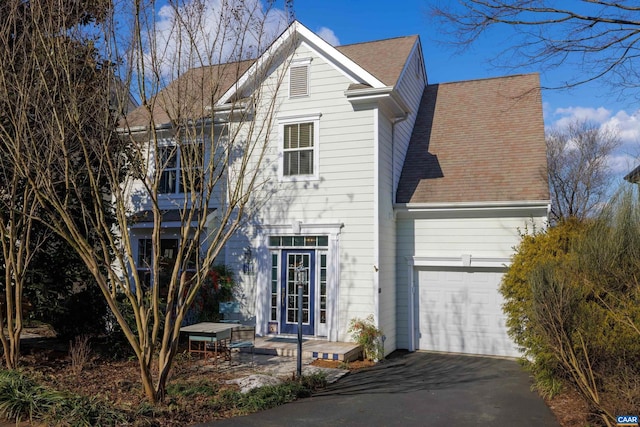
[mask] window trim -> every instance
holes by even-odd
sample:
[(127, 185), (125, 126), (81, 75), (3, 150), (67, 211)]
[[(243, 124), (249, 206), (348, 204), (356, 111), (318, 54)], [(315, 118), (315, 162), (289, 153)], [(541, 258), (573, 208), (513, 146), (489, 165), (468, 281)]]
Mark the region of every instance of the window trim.
[[(319, 152), (320, 140), (319, 135), (320, 121), (321, 113), (302, 115), (278, 118), (278, 145), (279, 159), (278, 176), (280, 181), (288, 181), (292, 182), (301, 181), (313, 181), (319, 179), (319, 171), (320, 167), (319, 158)], [(303, 124), (302, 123), (313, 123), (313, 173), (306, 175), (284, 175), (284, 155), (285, 151), (284, 146), (285, 125)]]

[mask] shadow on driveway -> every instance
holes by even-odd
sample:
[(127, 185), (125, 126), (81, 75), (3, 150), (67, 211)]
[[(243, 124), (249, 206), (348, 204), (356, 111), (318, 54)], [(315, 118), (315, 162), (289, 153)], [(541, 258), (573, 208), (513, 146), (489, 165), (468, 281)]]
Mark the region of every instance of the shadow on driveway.
[(350, 374), (312, 397), (248, 416), (216, 421), (209, 425), (222, 426), (314, 426), (318, 425), (349, 426), (503, 426), (509, 425), (528, 426), (559, 426), (554, 416), (540, 397), (530, 390), (530, 380), (528, 374), (513, 360), (457, 355), (418, 352), (397, 355), (372, 368)]

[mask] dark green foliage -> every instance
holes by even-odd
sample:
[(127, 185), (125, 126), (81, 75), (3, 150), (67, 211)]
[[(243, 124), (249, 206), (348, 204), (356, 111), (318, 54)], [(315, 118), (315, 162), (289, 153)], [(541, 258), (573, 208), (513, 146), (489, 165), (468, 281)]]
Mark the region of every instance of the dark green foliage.
[(98, 335), (105, 333), (105, 318), (107, 311), (106, 302), (93, 278), (76, 252), (57, 236), (52, 234), (42, 249), (38, 251), (29, 273), (29, 281), (24, 291), (24, 295), (30, 303), (32, 308), (28, 318), (52, 325), (59, 337), (63, 339), (70, 339), (81, 334)]
[(167, 387), (167, 394), (170, 396), (181, 396), (190, 397), (198, 395), (203, 396), (214, 396), (219, 389), (218, 384), (206, 379), (203, 379), (195, 383), (185, 382), (180, 382), (170, 383)]
[(640, 205), (636, 189), (628, 189), (618, 194), (596, 219), (588, 222), (563, 222), (543, 233), (524, 236), (508, 272), (504, 277), (501, 289), (506, 301), (504, 307), (510, 334), (523, 350), (528, 365), (535, 377), (538, 388), (545, 393), (552, 394), (559, 391), (559, 384), (569, 382), (580, 392), (598, 416), (593, 422), (611, 421), (613, 415), (632, 411), (640, 405), (640, 287)]
[(17, 371), (0, 371), (0, 415), (8, 419), (17, 420), (23, 420), (44, 421), (51, 425), (78, 426), (107, 426), (124, 424), (127, 420), (125, 416), (108, 405), (94, 397), (82, 397), (47, 389)]
[[(0, 15), (3, 19), (0, 34), (3, 46), (0, 55), (5, 70), (0, 81), (0, 161), (4, 173), (0, 177), (0, 187), (7, 188), (12, 171), (18, 175), (21, 168), (15, 167), (11, 152), (25, 153), (22, 159), (45, 157), (52, 148), (44, 142), (61, 139), (71, 152), (75, 150), (80, 154), (79, 139), (101, 139), (106, 135), (114, 136), (117, 119), (115, 115), (109, 119), (109, 92), (114, 80), (109, 67), (98, 55), (91, 32), (92, 25), (105, 18), (112, 6), (111, 0), (38, 1), (6, 0), (0, 3)], [(30, 319), (50, 323), (64, 339), (80, 334), (98, 334), (104, 331), (105, 301), (101, 300), (94, 280), (74, 248), (61, 237), (55, 235), (49, 227), (59, 219), (46, 214), (45, 206), (33, 213), (39, 221), (31, 229), (31, 242), (36, 254), (28, 267), (29, 272), (24, 294), (31, 310)], [(79, 201), (91, 199), (92, 195), (86, 172), (87, 167), (101, 168), (98, 151), (84, 155), (66, 156), (68, 171), (53, 162), (48, 171), (56, 183), (55, 193), (64, 195), (68, 203), (66, 208), (86, 236), (91, 236), (96, 230), (84, 220)], [(80, 184), (74, 192), (69, 191), (64, 181), (64, 173)], [(112, 150), (121, 152), (123, 143), (113, 136)], [(27, 174), (20, 174), (19, 187), (27, 186)], [(109, 259), (96, 244), (96, 256)], [(109, 222), (110, 214), (105, 206), (104, 213)], [(76, 105), (79, 115), (69, 109)], [(13, 198), (22, 197), (19, 190)], [(66, 157), (54, 154), (53, 159)], [(20, 200), (13, 200), (16, 205), (20, 206)]]
[(199, 290), (197, 295), (191, 308), (195, 313), (199, 322), (206, 321), (217, 321), (221, 320), (219, 309), (219, 303), (232, 301), (234, 297), (234, 292), (237, 286), (232, 269), (225, 265), (214, 265), (210, 270), (206, 279)]
[(16, 371), (10, 370), (4, 370), (0, 372), (0, 415), (8, 419), (16, 420), (27, 419), (31, 420), (40, 418), (58, 404), (62, 396), (48, 391), (27, 377)]
[(218, 395), (214, 402), (213, 408), (218, 411), (229, 410), (235, 410), (239, 414), (246, 414), (275, 407), (295, 400), (299, 398), (310, 397), (313, 392), (325, 386), (326, 386), (326, 377), (322, 374), (315, 374), (308, 376), (304, 376), (298, 380), (287, 381), (279, 385), (260, 387), (245, 393), (229, 389), (222, 390)]

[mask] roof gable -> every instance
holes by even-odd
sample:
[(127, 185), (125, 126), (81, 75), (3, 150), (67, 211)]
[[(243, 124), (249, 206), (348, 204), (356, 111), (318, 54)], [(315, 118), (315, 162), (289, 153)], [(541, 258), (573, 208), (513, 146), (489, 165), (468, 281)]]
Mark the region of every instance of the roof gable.
[(382, 88), (395, 86), (401, 77), (412, 54), (419, 45), (419, 36), (410, 36), (334, 47), (312, 32), (299, 22), (295, 20), (272, 44), (258, 59), (201, 67), (189, 70), (181, 75), (148, 101), (127, 115), (125, 126), (132, 128), (149, 126), (153, 115), (154, 126), (167, 125), (174, 121), (187, 119), (196, 120), (209, 115), (209, 108), (213, 105), (221, 106), (243, 97), (243, 92), (250, 91), (255, 83), (254, 78), (265, 74), (266, 68), (273, 68), (274, 64), (288, 53), (286, 49), (294, 42), (304, 42), (334, 64), (354, 82), (353, 86), (368, 88)]
[[(337, 48), (329, 44), (298, 21), (294, 21), (272, 44), (255, 62), (238, 81), (234, 86), (221, 96), (217, 103), (223, 104), (229, 101), (237, 92), (241, 92), (246, 85), (252, 81), (252, 77), (259, 74), (265, 67), (272, 67), (273, 58), (278, 56), (281, 52), (293, 43), (299, 43), (304, 42), (321, 55), (339, 66), (355, 83), (377, 88), (388, 86), (367, 69)], [(386, 61), (374, 61), (368, 60), (367, 64), (378, 64), (379, 70)], [(355, 55), (359, 61), (368, 56), (364, 54)], [(389, 77), (389, 71), (376, 73), (385, 77)], [(346, 48), (352, 55), (358, 49)], [(396, 65), (397, 61), (395, 59), (391, 64)], [(362, 42), (361, 47), (367, 44)], [(381, 57), (375, 55), (377, 60)]]
[(546, 177), (546, 148), (538, 74), (529, 74), (489, 79), (429, 85), (424, 92), (403, 168), (396, 196), (396, 203), (425, 204), (520, 201), (540, 201), (550, 199)]

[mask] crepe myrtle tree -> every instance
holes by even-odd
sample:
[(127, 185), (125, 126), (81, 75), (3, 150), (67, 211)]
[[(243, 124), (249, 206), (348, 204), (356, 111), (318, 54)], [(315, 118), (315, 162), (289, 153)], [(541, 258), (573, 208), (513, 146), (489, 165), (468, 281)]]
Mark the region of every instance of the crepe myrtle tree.
[(31, 265), (38, 250), (45, 242), (49, 233), (39, 233), (35, 232), (34, 218), (39, 206), (32, 189), (28, 186), (15, 174), (5, 158), (0, 158), (0, 244), (2, 251), (0, 255), (0, 270), (3, 280), (2, 297), (0, 301), (0, 339), (2, 345), (5, 364), (8, 369), (14, 369), (18, 368), (20, 349), (20, 339), (23, 326), (23, 319), (24, 291), (29, 275)]
[[(19, 361), (20, 339), (23, 323), (24, 292), (31, 279), (38, 252), (55, 240), (51, 231), (41, 225), (45, 213), (36, 190), (14, 159), (16, 155), (23, 156), (28, 140), (41, 141), (47, 134), (39, 125), (41, 120), (51, 120), (50, 114), (61, 113), (62, 98), (55, 96), (43, 82), (52, 77), (49, 45), (57, 43), (58, 51), (67, 62), (67, 70), (74, 75), (75, 92), (85, 95), (93, 90), (95, 74), (84, 72), (92, 61), (94, 49), (91, 45), (66, 33), (71, 27), (88, 25), (101, 17), (110, 6), (108, 1), (78, 1), (71, 4), (57, 0), (26, 1), (22, 0), (8, 0), (0, 3), (0, 61), (2, 65), (0, 73), (0, 244), (2, 249), (0, 263), (4, 286), (0, 303), (0, 335), (6, 367), (16, 369)], [(47, 156), (44, 145), (36, 148), (35, 156)], [(65, 191), (62, 186), (54, 184), (56, 192)], [(64, 117), (58, 115), (57, 120), (66, 121)], [(92, 98), (87, 102), (87, 106), (96, 99)], [(50, 82), (52, 86), (62, 82)]]
[[(144, 391), (150, 402), (162, 401), (178, 344), (181, 324), (222, 247), (245, 222), (248, 210), (261, 202), (265, 183), (259, 177), (273, 125), (273, 116), (278, 100), (277, 94), (287, 67), (274, 67), (270, 60), (288, 58), (287, 46), (279, 46), (278, 55), (270, 55), (271, 42), (286, 24), (286, 13), (271, 10), (272, 2), (230, 0), (215, 4), (199, 0), (164, 2), (160, 23), (154, 1), (138, 0), (115, 6), (101, 25), (71, 27), (66, 33), (78, 40), (92, 40), (98, 55), (88, 55), (83, 73), (99, 73), (102, 83), (94, 87), (93, 98), (77, 92), (78, 72), (73, 65), (73, 56), (58, 38), (39, 37), (49, 53), (32, 64), (33, 72), (50, 97), (39, 101), (39, 119), (23, 139), (3, 142), (18, 173), (27, 179), (36, 196), (36, 200), (50, 213), (48, 226), (75, 249), (94, 277), (137, 359)], [(169, 203), (176, 231), (170, 251), (163, 247), (163, 221)], [(215, 102), (249, 70), (240, 94), (220, 106)], [(131, 237), (130, 229), (144, 220), (148, 238), (137, 257), (139, 241)], [(127, 114), (132, 99), (127, 88), (132, 88), (140, 106)], [(69, 210), (82, 211), (82, 221), (73, 220)], [(128, 324), (125, 312), (133, 312), (134, 324)], [(127, 22), (116, 21), (116, 16), (131, 17)], [(268, 54), (252, 60), (266, 50)], [(61, 182), (66, 191), (58, 191)], [(123, 298), (126, 308), (117, 302)]]
[(505, 28), (511, 30), (505, 45), (504, 58), (508, 60), (511, 67), (533, 66), (547, 68), (554, 68), (562, 64), (571, 65), (578, 73), (567, 80), (559, 83), (556, 87), (565, 88), (596, 80), (609, 83), (614, 90), (638, 87), (639, 78), (636, 64), (640, 25), (640, 6), (633, 0), (616, 1), (582, 0), (567, 2), (548, 0), (461, 0), (457, 2), (438, 2), (430, 8), (430, 14), (440, 22), (443, 34), (447, 35), (447, 41), (461, 48), (468, 47), (494, 28)]

